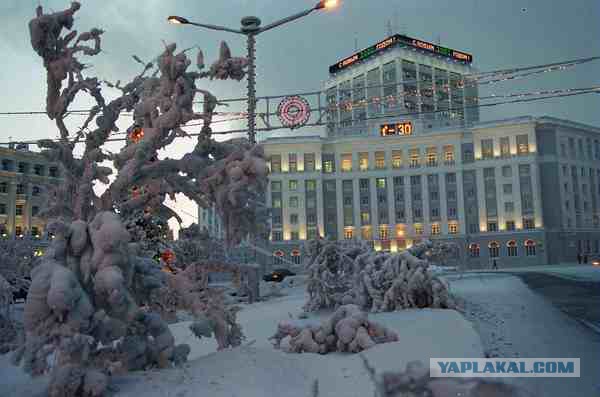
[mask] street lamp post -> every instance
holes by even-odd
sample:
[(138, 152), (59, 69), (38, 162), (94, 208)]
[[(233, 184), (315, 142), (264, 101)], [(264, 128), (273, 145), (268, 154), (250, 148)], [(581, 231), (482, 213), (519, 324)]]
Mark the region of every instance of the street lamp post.
[(261, 20), (257, 17), (251, 16), (242, 18), (241, 23), (241, 29), (239, 30), (216, 25), (205, 24), (193, 22), (183, 17), (177, 16), (170, 16), (166, 19), (171, 23), (176, 24), (187, 24), (203, 28), (245, 35), (247, 39), (247, 56), (248, 60), (247, 85), (247, 112), (248, 138), (251, 143), (256, 143), (256, 67), (255, 63), (256, 59), (256, 36), (259, 34), (308, 15), (316, 10), (330, 9), (337, 5), (338, 0), (320, 0), (314, 7), (282, 19), (265, 26), (261, 27)]

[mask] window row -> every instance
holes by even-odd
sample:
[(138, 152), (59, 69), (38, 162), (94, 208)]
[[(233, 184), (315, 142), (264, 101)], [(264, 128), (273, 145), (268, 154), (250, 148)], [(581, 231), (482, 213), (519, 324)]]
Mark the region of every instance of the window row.
[(577, 138), (577, 147), (576, 145), (576, 137), (569, 137), (569, 138), (561, 140), (560, 147), (560, 156), (564, 158), (569, 158), (581, 160), (600, 160), (600, 140), (594, 139), (592, 143), (592, 138)]
[(511, 150), (511, 146), (510, 137), (501, 137), (499, 141), (499, 150), (495, 150), (495, 143), (493, 138), (483, 139), (481, 141), (481, 158), (485, 160), (497, 157), (507, 158), (513, 155), (527, 155), (530, 153), (529, 142), (529, 136), (526, 134), (516, 136), (516, 146), (515, 150)]
[[(523, 250), (526, 256), (536, 256), (536, 241), (529, 239), (524, 241), (520, 249), (515, 240), (508, 241), (506, 244), (506, 256), (511, 257), (519, 256), (519, 250)], [(496, 241), (489, 242), (487, 247), (488, 251), (488, 256), (491, 258), (497, 258), (501, 256), (502, 252), (505, 251), (500, 248), (502, 247), (500, 243)], [(473, 243), (468, 246), (469, 253), (472, 258), (480, 257), (481, 249), (480, 244)]]
[[(24, 195), (27, 194), (26, 189), (26, 185), (22, 184), (17, 184), (16, 187), (16, 194), (20, 195)], [(0, 182), (0, 193), (4, 194), (8, 194), (9, 192), (9, 183), (7, 182)], [(33, 186), (32, 189), (32, 196), (40, 196), (42, 191), (40, 187), (38, 186)]]
[[(25, 215), (25, 208), (24, 204), (19, 204), (15, 205), (15, 215), (17, 216), (21, 216)], [(0, 215), (8, 215), (8, 209), (6, 204), (4, 203), (0, 203)], [(31, 215), (34, 216), (38, 216), (40, 209), (38, 206), (32, 206), (31, 209)]]
[(26, 162), (17, 162), (15, 167), (15, 160), (3, 159), (1, 163), (1, 167), (2, 171), (16, 172), (24, 174), (32, 174), (40, 176), (46, 176), (46, 168), (48, 171), (48, 176), (53, 177), (58, 177), (58, 167), (54, 166), (47, 167), (43, 165), (37, 164), (32, 165)]

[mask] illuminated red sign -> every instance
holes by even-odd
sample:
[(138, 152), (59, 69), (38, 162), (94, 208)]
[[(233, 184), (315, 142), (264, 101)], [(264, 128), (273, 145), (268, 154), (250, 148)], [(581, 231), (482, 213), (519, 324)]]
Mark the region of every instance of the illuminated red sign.
[(413, 129), (412, 123), (409, 121), (406, 121), (393, 124), (384, 124), (380, 126), (380, 136), (391, 136), (393, 135), (406, 136), (412, 135)]

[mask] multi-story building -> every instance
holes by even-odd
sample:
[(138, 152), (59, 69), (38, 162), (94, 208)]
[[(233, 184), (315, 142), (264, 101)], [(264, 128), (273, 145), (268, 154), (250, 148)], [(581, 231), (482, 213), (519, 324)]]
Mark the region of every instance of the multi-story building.
[(198, 217), (199, 225), (201, 229), (206, 229), (210, 236), (216, 238), (224, 239), (225, 232), (223, 228), (222, 222), (220, 217), (214, 205), (209, 208), (198, 207)]
[(453, 240), (461, 247), (460, 259), (468, 268), (486, 266), (496, 257), (501, 266), (540, 264), (573, 261), (578, 252), (600, 252), (600, 128), (547, 117), (525, 117), (481, 123), (476, 105), (477, 88), (466, 75), (472, 72), (470, 55), (401, 36), (390, 44), (385, 41), (332, 66), (325, 87), (328, 93), (329, 118), (325, 136), (269, 138), (262, 142), (269, 157), (271, 173), (267, 203), (272, 209), (271, 239), (273, 256), (299, 262), (303, 241), (320, 235), (334, 239), (358, 238), (372, 242), (375, 249), (393, 251), (404, 248), (423, 238)]
[(45, 203), (45, 193), (47, 185), (56, 184), (60, 178), (58, 165), (50, 163), (39, 153), (29, 151), (26, 145), (12, 145), (8, 148), (0, 147), (0, 227), (3, 238), (20, 238), (29, 237), (42, 240), (46, 237), (44, 220), (38, 216)]

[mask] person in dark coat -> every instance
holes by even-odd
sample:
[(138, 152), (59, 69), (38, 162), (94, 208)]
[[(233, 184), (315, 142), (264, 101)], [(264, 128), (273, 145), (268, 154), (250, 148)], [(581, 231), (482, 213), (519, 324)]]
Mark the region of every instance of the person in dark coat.
[(581, 264), (582, 262), (582, 256), (580, 252), (579, 254), (578, 252), (577, 257), (578, 264)]
[(492, 269), (494, 270), (498, 270), (497, 261), (494, 257), (492, 264)]

